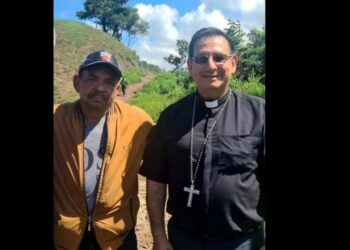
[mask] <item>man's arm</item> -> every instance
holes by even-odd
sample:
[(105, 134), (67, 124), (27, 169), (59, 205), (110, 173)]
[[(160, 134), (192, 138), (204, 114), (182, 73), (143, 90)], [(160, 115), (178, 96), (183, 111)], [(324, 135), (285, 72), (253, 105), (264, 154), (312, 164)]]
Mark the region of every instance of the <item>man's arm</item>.
[(154, 181), (147, 178), (146, 187), (146, 197), (147, 207), (151, 228), (153, 239), (153, 250), (173, 250), (173, 249), (167, 238), (165, 230), (164, 212), (165, 208), (166, 192), (166, 184)]

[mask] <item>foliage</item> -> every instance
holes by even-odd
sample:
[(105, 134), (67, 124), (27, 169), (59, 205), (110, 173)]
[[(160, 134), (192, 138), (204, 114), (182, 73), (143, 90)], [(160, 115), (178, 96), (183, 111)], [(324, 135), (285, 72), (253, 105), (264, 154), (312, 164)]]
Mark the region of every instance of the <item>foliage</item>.
[[(65, 102), (69, 99), (78, 98), (78, 95), (73, 87), (72, 79), (73, 75), (77, 73), (77, 70), (83, 59), (87, 54), (93, 51), (102, 49), (110, 52), (116, 56), (124, 74), (128, 71), (128, 68), (135, 68), (142, 67), (145, 74), (149, 74), (149, 71), (155, 72), (160, 69), (154, 65), (143, 63), (140, 61), (135, 51), (128, 49), (121, 43), (117, 41), (107, 34), (88, 25), (82, 23), (62, 20), (54, 20), (54, 24), (56, 35), (56, 44), (54, 48), (54, 103), (60, 103)], [(141, 79), (139, 75), (137, 79)]]
[[(161, 112), (168, 106), (186, 96), (196, 91), (196, 85), (186, 71), (178, 71), (175, 73), (165, 72), (160, 74), (146, 85), (142, 91), (137, 93), (131, 102), (133, 104), (142, 108), (156, 121), (157, 121)], [(235, 78), (231, 78), (230, 87), (235, 90), (246, 94), (265, 98), (265, 86), (259, 82), (259, 78), (251, 74), (246, 81), (242, 81)]]
[(148, 84), (145, 86), (143, 92), (145, 93), (149, 93), (156, 92), (163, 95), (172, 96), (178, 96), (179, 89), (181, 89), (181, 86), (177, 84), (176, 78), (174, 74), (167, 72), (166, 72), (159, 75), (155, 78)]
[(164, 57), (164, 60), (170, 64), (174, 65), (174, 67), (172, 71), (173, 72), (177, 71), (178, 69), (186, 63), (186, 59), (188, 54), (188, 49), (189, 45), (187, 41), (181, 39), (176, 41), (177, 51), (179, 56), (171, 54), (167, 57)]
[(186, 91), (191, 89), (191, 86), (195, 86), (193, 84), (193, 80), (191, 75), (189, 74), (187, 70), (179, 70), (175, 72), (174, 73), (175, 77), (176, 75), (176, 80), (177, 84), (186, 90)]
[(84, 4), (84, 11), (79, 11), (75, 14), (81, 19), (94, 19), (95, 23), (101, 25), (103, 31), (110, 34), (119, 41), (121, 41), (123, 31), (129, 32), (129, 35), (146, 35), (148, 32), (148, 27), (145, 21), (140, 20), (138, 13), (136, 8), (126, 7), (127, 0), (86, 0)]
[[(258, 81), (264, 84), (265, 76), (265, 32), (263, 26), (261, 29), (253, 28), (246, 35), (243, 31), (239, 20), (235, 21), (229, 20), (228, 24), (228, 28), (225, 29), (226, 34), (234, 41), (235, 47), (235, 52), (238, 56), (239, 59), (236, 74), (235, 74), (238, 79), (242, 81), (248, 81), (249, 75), (254, 75), (258, 77)], [(164, 60), (170, 64), (174, 65), (172, 72), (182, 71), (181, 66), (185, 64), (188, 53), (188, 42), (185, 40), (177, 40), (177, 51), (179, 56), (171, 54), (167, 57), (164, 57)]]
[(150, 64), (145, 61), (140, 61), (139, 65), (143, 68), (154, 73), (159, 73), (163, 71), (157, 66), (152, 64)]
[(253, 74), (257, 76), (262, 79), (265, 74), (265, 37), (264, 26), (262, 29), (258, 29), (254, 28), (250, 30), (247, 36), (248, 38), (248, 42), (246, 46), (241, 49), (238, 53), (240, 59), (238, 64), (237, 77), (243, 80), (248, 80), (249, 75)]
[(128, 84), (132, 84), (140, 82), (145, 75), (145, 71), (143, 69), (134, 67), (130, 67), (123, 71), (123, 74), (128, 83)]
[(155, 122), (157, 121), (160, 114), (164, 108), (174, 101), (169, 101), (168, 96), (157, 93), (144, 93), (138, 92), (140, 93), (137, 93), (135, 98), (132, 99), (131, 104), (135, 105), (145, 110), (152, 118)]
[(248, 81), (241, 81), (235, 78), (232, 78), (230, 83), (230, 87), (233, 89), (249, 95), (265, 98), (265, 85), (259, 82), (259, 78), (256, 77), (252, 75), (248, 78)]
[(225, 29), (226, 33), (234, 42), (236, 51), (240, 51), (241, 48), (244, 47), (244, 42), (243, 37), (244, 39), (245, 34), (241, 28), (241, 25), (239, 20), (235, 21), (229, 20), (228, 24), (228, 28)]
[(187, 95), (186, 90), (179, 83), (178, 85), (176, 77), (174, 74), (167, 72), (160, 74), (147, 84), (144, 88), (142, 92), (138, 92), (131, 102), (131, 104), (137, 105), (145, 110), (155, 121), (158, 119), (159, 115), (164, 108), (175, 102), (181, 98)]
[(226, 30), (227, 35), (234, 41), (236, 48), (236, 52), (239, 58), (236, 75), (237, 78), (244, 81), (248, 80), (249, 76), (253, 74), (259, 77), (259, 81), (263, 83), (265, 72), (265, 32), (263, 26), (261, 29), (253, 28), (248, 32), (247, 36), (247, 40), (245, 43), (243, 37), (244, 39), (245, 34), (242, 30), (239, 21), (229, 21), (229, 26)]
[(148, 34), (149, 26), (149, 24), (145, 21), (140, 19), (138, 20), (137, 20), (133, 26), (128, 29), (128, 42), (127, 47), (129, 47), (131, 39), (132, 36), (141, 35), (139, 36), (144, 36)]
[[(164, 108), (184, 97), (196, 91), (196, 86), (189, 76), (184, 73), (176, 72), (176, 74), (168, 72), (160, 74), (145, 86), (142, 92), (138, 92), (131, 102), (131, 103), (144, 109), (157, 122), (159, 115)], [(230, 86), (232, 89), (251, 95), (265, 98), (265, 86), (259, 82), (257, 77), (251, 75), (248, 79), (248, 81), (241, 81), (237, 79), (231, 79)]]
[[(237, 70), (235, 75), (239, 80), (244, 81), (248, 81), (249, 76), (253, 75), (257, 76), (259, 82), (264, 84), (265, 76), (265, 32), (263, 26), (261, 29), (253, 28), (246, 34), (243, 31), (239, 20), (235, 21), (229, 20), (228, 24), (228, 28), (225, 29), (226, 34), (234, 41), (235, 47), (235, 52), (238, 56), (239, 60), (238, 61)], [(167, 57), (164, 57), (164, 60), (170, 64), (174, 65), (172, 72), (182, 71), (181, 66), (186, 62), (186, 58), (188, 54), (188, 42), (184, 40), (177, 40), (177, 51), (179, 56), (171, 54)]]

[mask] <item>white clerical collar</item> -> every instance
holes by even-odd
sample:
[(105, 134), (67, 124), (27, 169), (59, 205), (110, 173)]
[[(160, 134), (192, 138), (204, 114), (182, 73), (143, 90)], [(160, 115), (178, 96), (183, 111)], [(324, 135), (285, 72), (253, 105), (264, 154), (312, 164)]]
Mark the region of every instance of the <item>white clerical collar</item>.
[(209, 108), (214, 108), (218, 107), (219, 103), (218, 104), (218, 100), (214, 100), (212, 101), (204, 101), (206, 107)]

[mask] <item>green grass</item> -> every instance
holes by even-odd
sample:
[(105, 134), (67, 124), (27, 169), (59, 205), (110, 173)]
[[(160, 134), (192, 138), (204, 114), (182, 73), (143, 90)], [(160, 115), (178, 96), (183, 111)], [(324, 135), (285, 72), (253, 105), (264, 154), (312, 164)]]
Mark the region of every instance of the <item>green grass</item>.
[(115, 55), (123, 71), (127, 77), (127, 79), (131, 84), (140, 81), (142, 77), (150, 73), (139, 67), (141, 63), (137, 54), (128, 48), (108, 34), (87, 25), (83, 23), (63, 20), (54, 20), (54, 25), (56, 33), (56, 44), (54, 50), (54, 103), (60, 103), (68, 101), (74, 97), (74, 90), (72, 82), (73, 75), (76, 74), (78, 68), (87, 54), (93, 51), (100, 50), (106, 50)]
[(157, 76), (144, 87), (143, 91), (136, 94), (131, 103), (142, 108), (157, 122), (159, 115), (164, 108), (175, 102), (185, 95), (185, 89), (181, 87), (181, 85), (177, 83), (175, 75), (171, 73), (162, 73)]
[[(172, 73), (167, 72), (160, 74), (156, 77), (148, 84), (144, 87), (143, 91), (136, 94), (131, 103), (140, 107), (146, 111), (155, 121), (157, 121), (161, 112), (162, 112), (164, 108), (177, 101), (188, 94), (193, 93), (196, 89), (194, 82), (190, 83), (188, 89), (183, 87), (188, 85), (181, 82), (183, 78), (178, 78)], [(265, 86), (258, 82), (256, 78), (250, 77), (248, 82), (241, 82), (235, 79), (231, 79), (230, 86), (231, 88), (242, 92), (247, 94), (261, 97), (265, 99)]]
[(157, 121), (160, 114), (162, 110), (170, 104), (176, 101), (176, 99), (169, 99), (168, 96), (157, 93), (139, 93), (136, 98), (132, 99), (131, 104), (138, 106), (143, 109), (151, 116), (154, 121)]
[(258, 81), (258, 78), (254, 77), (249, 77), (248, 81), (243, 82), (236, 79), (235, 78), (231, 80), (230, 85), (231, 88), (247, 94), (250, 95), (257, 96), (265, 99), (265, 85), (264, 85)]
[(130, 67), (123, 71), (124, 76), (128, 83), (128, 84), (132, 84), (140, 82), (145, 75), (146, 73), (144, 72), (146, 71), (141, 68), (134, 67)]

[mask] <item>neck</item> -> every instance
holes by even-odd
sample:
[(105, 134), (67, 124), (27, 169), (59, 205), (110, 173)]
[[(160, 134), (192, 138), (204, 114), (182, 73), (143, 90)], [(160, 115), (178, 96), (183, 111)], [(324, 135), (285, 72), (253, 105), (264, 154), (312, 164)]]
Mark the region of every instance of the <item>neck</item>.
[(87, 124), (97, 124), (101, 119), (104, 115), (101, 116), (91, 117), (92, 116), (88, 117), (84, 116), (84, 123)]
[(81, 105), (82, 112), (84, 117), (84, 123), (93, 124), (94, 124), (98, 123), (103, 116), (107, 113), (108, 109), (106, 110), (99, 110), (97, 109), (91, 110), (91, 108), (88, 108), (83, 105)]
[(222, 97), (226, 94), (229, 89), (230, 88), (225, 88), (224, 91), (216, 92), (211, 91), (213, 92), (204, 93), (199, 91), (198, 92), (198, 93), (204, 102), (205, 101), (211, 101), (216, 100)]

